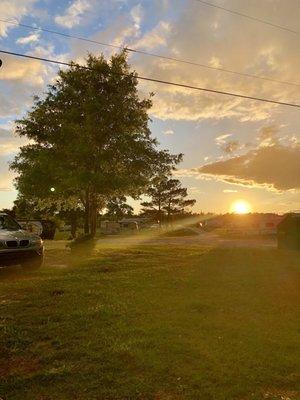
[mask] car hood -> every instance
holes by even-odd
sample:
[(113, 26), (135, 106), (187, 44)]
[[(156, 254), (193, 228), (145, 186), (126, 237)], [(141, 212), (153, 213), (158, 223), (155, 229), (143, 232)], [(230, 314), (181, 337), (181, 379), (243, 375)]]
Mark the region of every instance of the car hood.
[(25, 239), (32, 239), (39, 238), (39, 236), (35, 234), (33, 234), (27, 231), (23, 230), (19, 229), (21, 230), (13, 231), (4, 229), (0, 229), (0, 240), (4, 240)]

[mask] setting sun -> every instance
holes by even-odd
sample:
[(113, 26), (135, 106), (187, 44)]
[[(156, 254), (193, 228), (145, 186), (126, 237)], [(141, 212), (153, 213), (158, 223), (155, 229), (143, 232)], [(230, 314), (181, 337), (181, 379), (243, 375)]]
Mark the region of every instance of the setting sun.
[(250, 204), (246, 201), (242, 200), (238, 200), (232, 204), (231, 208), (231, 212), (238, 214), (246, 214), (250, 212), (251, 212), (251, 208)]

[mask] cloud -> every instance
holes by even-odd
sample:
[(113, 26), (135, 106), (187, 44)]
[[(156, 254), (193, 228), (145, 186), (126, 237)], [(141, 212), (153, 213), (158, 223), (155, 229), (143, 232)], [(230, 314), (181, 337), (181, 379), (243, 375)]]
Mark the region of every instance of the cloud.
[(237, 193), (238, 191), (239, 190), (225, 189), (224, 188), (223, 193)]
[(279, 131), (278, 127), (275, 125), (272, 125), (264, 127), (260, 130), (260, 135), (258, 136), (257, 141), (259, 141), (259, 146), (262, 147), (272, 146), (278, 144), (279, 141), (277, 135)]
[(187, 169), (181, 168), (183, 169), (178, 169), (173, 172), (173, 175), (177, 178), (185, 178), (194, 177), (198, 178), (199, 176), (199, 172), (197, 168), (193, 168)]
[(244, 147), (241, 145), (239, 141), (235, 140), (231, 140), (227, 141), (228, 138), (232, 136), (232, 134), (223, 134), (215, 138), (215, 142), (217, 146), (221, 148), (223, 152), (227, 154), (231, 154)]
[(197, 172), (199, 177), (206, 177), (230, 183), (253, 186), (261, 186), (273, 190), (284, 191), (294, 189), (300, 189), (300, 146), (289, 147), (278, 144), (270, 147), (260, 147), (243, 155), (231, 158), (223, 161), (219, 161), (202, 166), (192, 170), (194, 176)]
[[(189, 7), (177, 10), (170, 20), (170, 11), (166, 16), (163, 11), (154, 15), (152, 9), (151, 20), (148, 7), (135, 6), (125, 14), (119, 16), (104, 30), (93, 35), (92, 39), (120, 46), (126, 46), (152, 52), (166, 56), (266, 77), (299, 83), (300, 60), (296, 55), (298, 50), (298, 39), (260, 24), (247, 23), (241, 18), (230, 19), (227, 14), (215, 9), (204, 7), (193, 1)], [(289, 109), (266, 103), (236, 98), (224, 95), (203, 92), (151, 82), (140, 82), (139, 87), (141, 94), (155, 92), (154, 102), (151, 112), (152, 116), (165, 120), (172, 119), (176, 121), (184, 120), (195, 121), (206, 119), (214, 120), (233, 119), (243, 122), (261, 121), (284, 112)], [(299, 88), (268, 81), (240, 76), (181, 63), (169, 60), (130, 54), (130, 61), (139, 74), (160, 80), (164, 80), (224, 91), (279, 100), (297, 102)], [(272, 18), (283, 18), (287, 24), (297, 26), (298, 22), (296, 15), (300, 10), (300, 6), (294, 2), (289, 8), (279, 2), (272, 12)], [(247, 5), (249, 13), (254, 14), (259, 9), (262, 17), (269, 17), (270, 11), (269, 3), (261, 4), (260, 0), (255, 0)], [(94, 45), (75, 43), (72, 52), (79, 57), (86, 55), (87, 51), (98, 52)], [(233, 0), (232, 7), (239, 10), (241, 6), (240, 0)], [(202, 51), (196, 51), (197, 40)], [(110, 50), (104, 49), (105, 55), (111, 55)], [(143, 25), (141, 30), (141, 20), (146, 21)]]
[(0, 177), (0, 192), (9, 192), (14, 191), (13, 181), (14, 177), (14, 176), (12, 173), (8, 172), (1, 172)]
[[(22, 59), (7, 55), (3, 55), (1, 58), (3, 62), (0, 73), (1, 78), (0, 85), (0, 118), (5, 118), (10, 117), (15, 118), (16, 116), (20, 117), (22, 112), (33, 104), (33, 95), (40, 95), (46, 88), (46, 84), (50, 83), (53, 78), (57, 73), (57, 67), (51, 64), (47, 64), (36, 60)], [(45, 46), (35, 46), (29, 54), (49, 58), (54, 58), (62, 61), (66, 61), (66, 54), (55, 54), (53, 45), (49, 44)]]
[(48, 77), (49, 67), (36, 60), (20, 60), (20, 59), (4, 55), (2, 58), (3, 64), (1, 68), (0, 97), (0, 118), (5, 118), (10, 117), (15, 118), (16, 115), (20, 115), (26, 107), (29, 107), (32, 103), (32, 96), (41, 92)]
[(135, 48), (145, 50), (153, 50), (153, 49), (167, 44), (167, 39), (168, 35), (171, 31), (171, 24), (165, 21), (160, 21), (152, 30), (145, 33), (138, 41), (133, 44)]
[(230, 137), (231, 136), (233, 135), (231, 134), (223, 134), (215, 138), (215, 142), (218, 146), (222, 145), (226, 143), (226, 139)]
[[(0, 5), (0, 11), (1, 19), (10, 20), (15, 20), (17, 15), (19, 21), (24, 16), (31, 11), (32, 7), (38, 0), (1, 0)], [(12, 25), (4, 23), (5, 22), (0, 22), (0, 37), (6, 37), (9, 29), (16, 27)]]
[(14, 134), (13, 130), (4, 129), (0, 127), (0, 157), (9, 156), (9, 155), (13, 155), (18, 151), (20, 147), (28, 142), (25, 138), (21, 138), (18, 136)]
[(24, 45), (36, 42), (40, 39), (40, 35), (39, 32), (34, 32), (27, 36), (18, 38), (16, 41), (17, 44), (21, 44)]
[(48, 68), (39, 61), (35, 60), (31, 60), (19, 59), (11, 56), (3, 55), (2, 58), (3, 64), (1, 70), (1, 80), (8, 81), (18, 81), (30, 83), (36, 85), (42, 85), (44, 82), (43, 76)]
[[(14, 190), (13, 181), (15, 174), (12, 172), (8, 170), (8, 160), (0, 155), (0, 172), (1, 170), (0, 177), (0, 191), (5, 192), (12, 191)], [(0, 194), (0, 203), (2, 199)]]
[(143, 17), (143, 9), (141, 4), (137, 4), (139, 5), (134, 6), (131, 10), (130, 14), (133, 20), (136, 30), (140, 30), (141, 24)]
[(163, 134), (166, 135), (174, 135), (174, 131), (171, 129), (167, 129), (163, 131)]
[(241, 146), (239, 141), (235, 140), (233, 140), (225, 143), (224, 144), (222, 147), (222, 150), (227, 154), (231, 154), (242, 148), (244, 146)]
[(63, 26), (70, 29), (71, 28), (81, 23), (83, 14), (90, 9), (91, 6), (88, 0), (76, 0), (68, 7), (63, 15), (57, 15), (55, 18), (55, 22), (59, 25)]
[(204, 194), (203, 190), (202, 192), (201, 189), (198, 187), (188, 187), (187, 190), (188, 188), (188, 193), (192, 195), (197, 194)]
[[(107, 28), (96, 33), (91, 36), (92, 40), (111, 44), (114, 46), (131, 46), (131, 41), (136, 40), (140, 34), (140, 27), (139, 23), (142, 16), (142, 9), (139, 7), (133, 7), (129, 13), (118, 15), (113, 22), (109, 24)], [(100, 48), (92, 44), (75, 41), (72, 43), (71, 56), (72, 59), (78, 62), (84, 62), (84, 58), (87, 56), (88, 52), (99, 55), (102, 51), (106, 57), (109, 57), (118, 50), (110, 48)]]
[[(284, 81), (300, 83), (300, 60), (297, 56), (299, 43), (297, 38), (262, 24), (253, 23), (242, 18), (234, 18), (219, 10), (202, 6), (197, 2), (191, 2), (176, 18), (172, 19), (171, 29), (159, 33), (160, 54), (197, 63), (215, 66), (248, 74), (263, 76)], [(160, 119), (187, 120), (195, 121), (206, 119), (220, 120), (226, 118), (235, 119), (242, 122), (260, 121), (270, 118), (271, 115), (284, 113), (287, 108), (257, 101), (245, 100), (224, 95), (208, 93), (155, 83), (140, 83), (141, 90), (147, 92), (152, 91), (156, 93), (152, 114)], [(181, 83), (200, 87), (277, 100), (286, 100), (297, 103), (298, 97), (298, 88), (293, 86), (202, 68), (177, 62), (146, 57), (140, 57), (134, 64), (140, 74), (158, 79)], [(300, 3), (292, 2), (287, 8), (283, 2), (276, 2), (276, 8), (272, 7), (272, 19), (279, 18), (290, 26), (297, 26), (298, 22), (296, 15), (300, 13)], [(270, 2), (253, 1), (247, 7), (247, 13), (255, 15), (260, 9), (260, 17), (270, 18)], [(148, 30), (138, 44), (139, 49), (155, 47), (151, 43), (153, 36), (153, 30)], [(242, 4), (239, 0), (232, 0), (230, 6), (240, 11)]]
[[(19, 151), (20, 146), (24, 145), (29, 142), (27, 139), (18, 137), (14, 134), (12, 125), (8, 123), (8, 127), (4, 127), (0, 125), (0, 192), (7, 192), (14, 191), (13, 181), (15, 177), (15, 173), (9, 170), (9, 164), (13, 159), (14, 155)], [(10, 127), (10, 129), (6, 128)], [(1, 201), (1, 195), (0, 198)]]

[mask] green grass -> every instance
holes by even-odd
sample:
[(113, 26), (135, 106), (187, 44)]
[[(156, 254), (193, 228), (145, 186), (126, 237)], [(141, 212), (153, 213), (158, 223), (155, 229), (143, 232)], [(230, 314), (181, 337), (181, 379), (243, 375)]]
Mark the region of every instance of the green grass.
[(192, 236), (196, 236), (199, 234), (195, 229), (191, 229), (191, 228), (186, 227), (184, 228), (179, 228), (165, 232), (160, 236), (169, 237), (179, 237)]
[(296, 349), (299, 345), (299, 290), (299, 254), (280, 252), (276, 250), (234, 249), (209, 249), (192, 247), (139, 245), (133, 248), (107, 246), (101, 245), (96, 255), (89, 256), (91, 249), (85, 249), (70, 257), (62, 244), (52, 243), (48, 253), (45, 267), (37, 273), (25, 273), (16, 268), (0, 272), (0, 398), (7, 400), (120, 400), (160, 400), (183, 399), (218, 400), (299, 399), (299, 366)]

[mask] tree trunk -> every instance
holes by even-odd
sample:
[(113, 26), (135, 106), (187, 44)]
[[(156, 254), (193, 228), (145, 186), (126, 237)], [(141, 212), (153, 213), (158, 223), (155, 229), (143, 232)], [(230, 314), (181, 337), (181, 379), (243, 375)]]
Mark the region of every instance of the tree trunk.
[(76, 211), (71, 213), (71, 235), (73, 239), (76, 237), (77, 227), (77, 216)]
[(84, 234), (87, 235), (90, 233), (90, 198), (88, 190), (86, 193), (85, 200), (85, 207), (84, 224)]
[(90, 233), (93, 238), (96, 234), (97, 226), (97, 212), (98, 214), (97, 200), (95, 196), (96, 195), (93, 195), (90, 204)]
[(162, 220), (161, 205), (159, 201), (158, 210), (158, 219), (159, 219), (158, 221), (159, 225), (159, 229), (161, 229), (161, 225), (162, 221), (160, 220)]
[(170, 224), (171, 210), (171, 201), (169, 200), (168, 204), (167, 219), (168, 229), (170, 228)]

